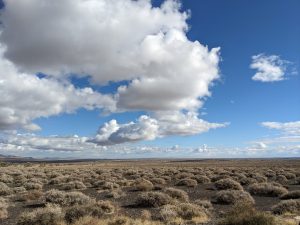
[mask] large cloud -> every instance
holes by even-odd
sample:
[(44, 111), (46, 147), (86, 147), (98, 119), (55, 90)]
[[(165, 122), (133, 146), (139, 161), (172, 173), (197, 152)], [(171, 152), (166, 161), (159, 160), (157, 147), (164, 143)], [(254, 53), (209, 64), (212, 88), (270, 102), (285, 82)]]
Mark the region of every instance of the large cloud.
[[(226, 124), (209, 123), (200, 119), (197, 112), (202, 105), (205, 97), (210, 96), (210, 87), (219, 77), (219, 48), (210, 49), (196, 41), (189, 40), (186, 35), (188, 14), (181, 11), (178, 1), (168, 0), (158, 7), (153, 7), (150, 0), (62, 0), (58, 1), (40, 0), (6, 0), (0, 18), (2, 24), (0, 38), (1, 45), (6, 47), (0, 62), (4, 65), (0, 74), (2, 88), (0, 92), (5, 98), (0, 100), (0, 129), (13, 129), (21, 127), (33, 130), (39, 128), (31, 122), (36, 118), (50, 116), (65, 112), (72, 112), (81, 107), (89, 109), (98, 108), (109, 111), (123, 111), (140, 110), (145, 111), (151, 116), (142, 116), (137, 121), (126, 124), (119, 124), (114, 120), (101, 127), (97, 136), (92, 141), (105, 145), (144, 140), (149, 140), (170, 135), (190, 135), (205, 132), (211, 129), (225, 126)], [(125, 81), (126, 85), (119, 86), (115, 93), (110, 93), (115, 96), (103, 95), (88, 88), (80, 89), (73, 86), (68, 80), (71, 75), (89, 77), (92, 83), (99, 86), (111, 82)], [(44, 79), (32, 74), (39, 72), (47, 75)]]
[(196, 114), (190, 113), (185, 114), (177, 112), (172, 112), (164, 113), (156, 114), (154, 119), (150, 117), (144, 115), (139, 118), (136, 122), (132, 122), (125, 124), (118, 124), (116, 120), (112, 120), (100, 127), (98, 133), (95, 138), (90, 139), (89, 141), (101, 145), (111, 145), (118, 144), (126, 142), (133, 142), (143, 140), (152, 140), (156, 138), (161, 137), (173, 135), (179, 135), (183, 136), (197, 134), (201, 133), (206, 132), (211, 129), (219, 128), (227, 126), (227, 124), (211, 123), (202, 120), (198, 118)]
[[(218, 48), (210, 50), (197, 41), (193, 42), (187, 39), (186, 35), (187, 27), (187, 14), (179, 10), (180, 5), (177, 1), (169, 0), (157, 8), (152, 7), (150, 0), (141, 0), (137, 1), (127, 0), (63, 0), (58, 2), (45, 0), (33, 0), (19, 1), (5, 1), (5, 9), (0, 16), (4, 27), (0, 40), (7, 45), (6, 56), (25, 71), (34, 72), (41, 72), (55, 76), (61, 76), (71, 73), (84, 76), (89, 75), (92, 81), (98, 84), (114, 81), (128, 80), (131, 84), (119, 88), (117, 95), (119, 108), (125, 110), (129, 109), (148, 110), (167, 110), (194, 109), (200, 107), (202, 103), (199, 99), (210, 94), (209, 87), (212, 81), (218, 78)], [(15, 35), (19, 32), (23, 35)]]
[(3, 58), (3, 46), (0, 45), (0, 126), (0, 130), (6, 130), (22, 128), (30, 130), (36, 130), (40, 128), (37, 125), (32, 123), (33, 120), (40, 117), (46, 117), (59, 114), (64, 112), (69, 113), (73, 112), (77, 109), (82, 107), (88, 109), (101, 108), (105, 107), (105, 110), (114, 110), (114, 101), (111, 96), (107, 95), (105, 96), (93, 91), (91, 88), (84, 88), (80, 89), (76, 88), (71, 84), (67, 82), (63, 83), (54, 79), (44, 78), (39, 78), (38, 76), (26, 73), (20, 73), (14, 65), (9, 61)]

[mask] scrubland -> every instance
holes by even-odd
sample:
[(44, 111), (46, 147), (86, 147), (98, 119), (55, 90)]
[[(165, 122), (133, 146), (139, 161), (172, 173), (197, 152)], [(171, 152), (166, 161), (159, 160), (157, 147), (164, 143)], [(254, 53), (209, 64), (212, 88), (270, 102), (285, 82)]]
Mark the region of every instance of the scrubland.
[(154, 160), (80, 162), (74, 163), (25, 163), (1, 164), (0, 171), (0, 224), (5, 225), (11, 224), (22, 225), (143, 225), (162, 224), (178, 225), (182, 224), (250, 225), (298, 225), (300, 221), (300, 160), (252, 160), (200, 160), (196, 161)]

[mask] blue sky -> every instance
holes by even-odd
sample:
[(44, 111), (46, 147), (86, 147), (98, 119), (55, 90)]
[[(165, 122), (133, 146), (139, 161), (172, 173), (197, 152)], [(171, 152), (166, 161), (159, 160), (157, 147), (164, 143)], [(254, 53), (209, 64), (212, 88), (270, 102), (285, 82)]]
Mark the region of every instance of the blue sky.
[[(219, 46), (219, 61), (215, 68), (219, 67), (218, 76), (208, 83), (210, 94), (197, 94), (203, 105), (192, 109), (188, 107), (176, 108), (176, 112), (186, 116), (186, 111), (194, 114), (200, 120), (218, 124), (216, 128), (208, 125), (208, 130), (181, 135), (187, 131), (180, 131), (174, 134), (161, 127), (162, 120), (157, 111), (146, 107), (133, 108), (126, 103), (116, 102), (120, 107), (107, 113), (106, 108), (98, 105), (93, 110), (81, 103), (75, 106), (62, 106), (62, 108), (72, 107), (72, 110), (63, 110), (53, 113), (43, 113), (23, 119), (39, 126), (39, 130), (26, 130), (21, 122), (9, 127), (3, 125), (2, 143), (1, 152), (6, 153), (8, 144), (13, 145), (10, 151), (14, 154), (26, 155), (70, 157), (75, 153), (79, 157), (111, 157), (115, 158), (130, 157), (154, 157), (158, 156), (177, 157), (245, 157), (300, 156), (300, 92), (299, 64), (300, 60), (300, 28), (298, 24), (300, 20), (300, 2), (296, 0), (281, 1), (277, 0), (255, 1), (222, 1), (218, 0), (202, 1), (181, 1), (181, 9), (175, 13), (182, 16), (184, 12), (189, 12), (190, 16), (186, 21), (189, 30), (184, 32), (188, 44), (197, 41), (210, 50)], [(76, 63), (68, 64), (73, 59), (66, 59), (65, 64), (49, 66), (54, 61), (51, 55), (65, 55), (48, 46), (60, 45), (51, 41), (57, 37), (48, 40), (46, 35), (41, 35), (33, 22), (36, 17), (23, 17), (29, 20), (16, 25), (13, 19), (22, 17), (16, 15), (21, 9), (11, 3), (2, 8), (5, 13), (1, 17), (3, 35), (0, 39), (1, 43), (7, 47), (3, 54), (4, 60), (10, 60), (19, 71), (34, 74), (39, 72), (45, 74), (46, 79), (53, 79), (60, 84), (66, 82), (79, 90), (89, 86), (95, 92), (104, 95), (113, 95), (117, 93), (120, 86), (130, 87), (132, 79), (103, 79), (102, 75), (87, 66), (77, 69)], [(31, 145), (26, 142), (17, 141), (14, 135), (18, 134), (25, 140), (29, 134), (37, 139), (41, 138), (46, 139), (55, 135), (66, 138), (75, 135), (101, 147), (97, 152), (77, 151), (76, 146), (66, 151), (52, 147), (47, 143), (47, 147), (36, 144)], [(158, 133), (149, 135), (137, 121), (144, 114), (159, 124)], [(103, 141), (103, 125), (116, 119), (119, 130), (126, 140), (115, 139), (120, 133), (111, 133), (108, 140)], [(20, 38), (12, 42), (9, 37), (17, 32), (24, 32), (21, 27), (29, 24), (33, 25), (28, 28), (33, 36), (26, 33), (24, 39)], [(181, 31), (186, 29), (161, 18), (163, 25), (156, 32), (167, 27), (171, 30), (175, 28)], [(36, 52), (43, 52), (42, 59), (49, 59), (36, 64), (24, 58), (22, 54), (31, 56), (34, 62)], [(44, 11), (51, 12), (53, 6), (33, 9), (27, 10), (37, 16), (41, 16)], [(260, 71), (265, 76), (277, 76), (271, 80), (253, 79), (254, 75)], [(78, 51), (78, 57), (87, 58), (94, 55), (86, 50), (89, 46), (85, 49)], [(68, 0), (64, 0), (60, 7), (65, 10), (63, 15), (69, 13)], [(44, 28), (55, 14), (47, 14), (40, 23), (45, 23)], [(106, 62), (105, 56), (98, 57), (104, 60), (96, 63), (98, 70), (105, 70), (101, 63)], [(259, 67), (249, 68), (255, 63), (254, 56), (258, 56)], [(162, 1), (152, 1), (152, 6), (161, 7)], [(132, 152), (124, 154), (120, 149), (133, 148)], [(133, 35), (140, 32), (139, 27), (130, 29)], [(294, 141), (275, 141), (279, 138), (292, 138)], [(138, 149), (146, 147), (152, 150), (139, 153)], [(115, 75), (111, 68), (116, 62), (112, 61), (108, 71)], [(122, 126), (134, 122), (137, 127)], [(63, 74), (56, 69), (61, 67), (67, 72)], [(106, 40), (108, 47), (116, 36), (111, 36), (112, 41)], [(181, 73), (189, 79), (193, 79), (192, 75)], [(182, 89), (189, 89), (188, 84), (183, 83)], [(145, 17), (145, 26), (152, 22)], [(38, 47), (34, 44), (37, 40), (42, 43)], [(129, 133), (138, 128), (138, 139), (136, 133)], [(161, 96), (150, 100), (155, 103)], [(94, 14), (85, 21), (91, 22)], [(197, 154), (193, 154), (197, 148), (201, 149)], [(140, 101), (138, 96), (131, 101)], [(178, 24), (186, 19), (178, 19)], [(265, 122), (273, 122), (273, 124), (261, 124)], [(81, 75), (78, 71), (82, 71), (86, 76)], [(101, 136), (101, 141), (97, 138), (97, 134)], [(144, 78), (137, 74), (139, 80)], [(3, 92), (8, 95), (14, 92)], [(82, 4), (77, 0), (75, 4)], [(64, 39), (57, 38), (57, 42)], [(64, 16), (59, 15), (62, 21)], [(84, 42), (90, 41), (83, 38)], [(139, 94), (144, 95), (143, 90)], [(149, 132), (154, 132), (152, 128)], [(26, 143), (23, 147), (21, 143)]]

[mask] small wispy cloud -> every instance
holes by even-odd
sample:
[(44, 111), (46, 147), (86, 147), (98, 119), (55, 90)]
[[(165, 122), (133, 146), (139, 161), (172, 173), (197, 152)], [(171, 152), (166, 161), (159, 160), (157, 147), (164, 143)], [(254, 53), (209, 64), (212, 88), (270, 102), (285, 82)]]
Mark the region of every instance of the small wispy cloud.
[(284, 135), (295, 135), (300, 136), (300, 121), (295, 121), (291, 122), (284, 122), (286, 123), (278, 122), (265, 122), (261, 123), (262, 126), (271, 129), (273, 129), (281, 131)]
[(281, 59), (280, 56), (275, 55), (271, 55), (260, 54), (252, 56), (252, 63), (250, 64), (250, 68), (252, 69), (256, 69), (257, 71), (252, 78), (252, 80), (257, 81), (266, 82), (270, 82), (281, 81), (285, 79), (285, 75), (288, 65), (292, 63), (291, 62)]

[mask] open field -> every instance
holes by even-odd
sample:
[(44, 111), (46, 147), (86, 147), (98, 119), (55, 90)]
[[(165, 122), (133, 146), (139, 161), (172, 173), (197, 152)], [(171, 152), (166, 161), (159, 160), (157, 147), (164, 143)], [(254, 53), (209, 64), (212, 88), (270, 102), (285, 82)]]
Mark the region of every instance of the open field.
[(26, 225), (97, 225), (108, 224), (112, 225), (131, 224), (195, 224), (252, 225), (299, 224), (300, 218), (300, 161), (296, 159), (276, 159), (220, 160), (127, 160), (79, 162), (25, 163), (3, 163), (0, 169), (0, 224), (7, 225), (11, 224)]

